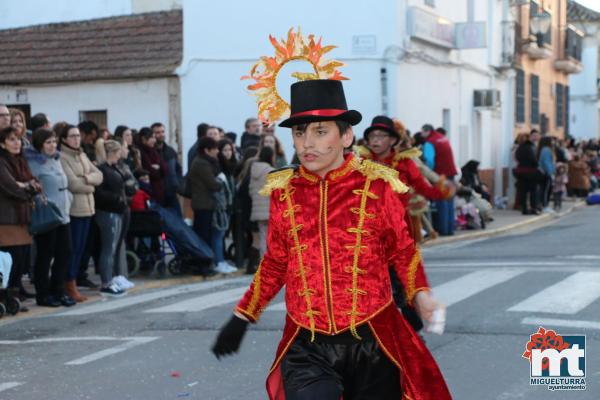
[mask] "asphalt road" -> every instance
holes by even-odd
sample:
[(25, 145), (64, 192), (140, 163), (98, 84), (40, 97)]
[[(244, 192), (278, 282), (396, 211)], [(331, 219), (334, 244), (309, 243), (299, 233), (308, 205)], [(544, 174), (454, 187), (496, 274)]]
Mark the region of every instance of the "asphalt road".
[[(425, 339), (444, 374), (455, 399), (562, 399), (600, 399), (600, 208), (581, 209), (549, 225), (490, 239), (439, 246), (423, 250), (431, 285), (438, 296), (449, 305), (446, 334), (440, 336), (426, 334)], [(264, 381), (280, 337), (284, 313), (281, 294), (247, 335), (239, 354), (219, 362), (208, 352), (217, 330), (229, 316), (235, 302), (248, 284), (250, 277), (212, 281), (150, 291), (97, 303), (77, 306), (65, 312), (17, 320), (3, 319), (0, 323), (0, 400), (65, 399), (265, 399)], [(527, 342), (539, 325), (563, 335), (586, 334), (586, 391), (550, 391), (544, 386), (531, 386), (529, 361), (521, 357)]]

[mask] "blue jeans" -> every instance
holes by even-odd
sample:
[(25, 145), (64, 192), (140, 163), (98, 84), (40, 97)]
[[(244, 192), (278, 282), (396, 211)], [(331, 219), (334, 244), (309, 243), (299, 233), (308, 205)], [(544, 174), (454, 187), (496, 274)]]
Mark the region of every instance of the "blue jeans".
[(96, 222), (100, 230), (101, 240), (101, 251), (99, 261), (99, 267), (102, 285), (107, 286), (111, 281), (113, 277), (113, 273), (115, 266), (118, 262), (117, 255), (117, 248), (120, 241), (122, 241), (121, 234), (123, 219), (123, 215), (115, 213), (98, 210), (95, 216)]
[(454, 198), (453, 199), (436, 201), (434, 203), (437, 210), (433, 217), (433, 225), (436, 230), (440, 235), (445, 236), (449, 236), (454, 234), (455, 225), (455, 221)]
[(70, 221), (72, 244), (72, 251), (70, 264), (66, 276), (66, 281), (74, 280), (79, 276), (80, 265), (83, 253), (85, 249), (90, 228), (92, 217), (75, 217), (71, 216)]
[(214, 262), (218, 264), (220, 262), (224, 262), (224, 238), (226, 231), (223, 230), (213, 229), (213, 233), (211, 239), (211, 247), (215, 255)]

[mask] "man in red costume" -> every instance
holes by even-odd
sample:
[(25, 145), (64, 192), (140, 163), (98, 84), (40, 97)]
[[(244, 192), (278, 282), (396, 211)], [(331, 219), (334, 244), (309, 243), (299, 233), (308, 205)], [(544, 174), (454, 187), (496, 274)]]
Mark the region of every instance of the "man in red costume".
[[(364, 131), (363, 137), (368, 147), (359, 147), (358, 152), (361, 157), (373, 160), (388, 166), (398, 172), (400, 180), (412, 190), (398, 195), (404, 207), (404, 218), (412, 239), (416, 240), (417, 234), (416, 229), (421, 229), (421, 225), (415, 223), (408, 212), (410, 200), (414, 192), (430, 200), (444, 200), (452, 197), (454, 192), (452, 188), (445, 185), (445, 179), (442, 179), (433, 187), (422, 175), (418, 167), (412, 158), (421, 155), (417, 149), (408, 149), (398, 152), (393, 148), (401, 141), (401, 133), (397, 131), (392, 119), (386, 116), (375, 116), (372, 121), (371, 126)], [(417, 332), (423, 327), (423, 323), (412, 307), (407, 304), (404, 298), (401, 284), (396, 277), (394, 270), (390, 269), (395, 302), (402, 309), (403, 315)]]
[(291, 88), (291, 116), (279, 126), (291, 127), (295, 147), (301, 162), (300, 168), (286, 168), (269, 174), (263, 193), (271, 196), (267, 251), (248, 290), (237, 306), (231, 319), (222, 329), (212, 349), (217, 357), (237, 352), (249, 322), (255, 323), (268, 304), (285, 284), (287, 314), (283, 337), (267, 381), (269, 399), (301, 400), (378, 399), (446, 400), (451, 398), (441, 373), (430, 353), (396, 308), (392, 298), (388, 267), (392, 265), (404, 285), (406, 298), (427, 321), (441, 305), (431, 296), (418, 250), (410, 237), (404, 220), (402, 204), (397, 194), (408, 190), (398, 178), (397, 172), (380, 164), (343, 153), (353, 142), (352, 126), (360, 122), (362, 116), (357, 111), (348, 110), (341, 82), (336, 80), (308, 80), (293, 84)]

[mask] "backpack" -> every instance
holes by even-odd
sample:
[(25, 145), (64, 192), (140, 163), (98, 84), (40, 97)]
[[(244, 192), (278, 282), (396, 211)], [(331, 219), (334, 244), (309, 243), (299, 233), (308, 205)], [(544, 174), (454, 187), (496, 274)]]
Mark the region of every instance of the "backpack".
[(213, 227), (218, 230), (222, 231), (226, 231), (229, 226), (230, 218), (228, 210), (229, 210), (232, 200), (233, 195), (226, 178), (224, 180), (221, 176), (217, 176), (217, 179), (221, 181), (222, 185), (219, 191), (214, 193), (215, 203), (215, 208), (213, 212)]

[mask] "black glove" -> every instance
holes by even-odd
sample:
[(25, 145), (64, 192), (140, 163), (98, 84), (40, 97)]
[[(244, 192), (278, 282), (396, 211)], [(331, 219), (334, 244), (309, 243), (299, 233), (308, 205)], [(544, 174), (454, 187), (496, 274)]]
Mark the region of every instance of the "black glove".
[(234, 315), (222, 328), (211, 350), (219, 360), (221, 356), (224, 356), (236, 352), (237, 352), (239, 348), (244, 335), (247, 329), (249, 322), (242, 319)]

